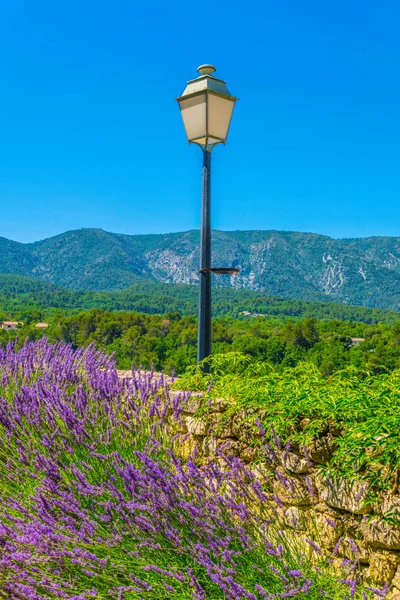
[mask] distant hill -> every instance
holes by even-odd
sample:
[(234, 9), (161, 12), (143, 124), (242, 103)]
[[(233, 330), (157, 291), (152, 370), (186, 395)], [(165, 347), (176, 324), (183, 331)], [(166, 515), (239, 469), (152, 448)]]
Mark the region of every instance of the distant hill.
[[(329, 301), (399, 310), (400, 306), (400, 238), (378, 237), (337, 240), (317, 234), (277, 231), (213, 231), (213, 267), (235, 266), (241, 269), (239, 276), (215, 276), (214, 285), (262, 292), (271, 296), (311, 301)], [(114, 291), (149, 282), (190, 284), (198, 282), (199, 246), (199, 231), (178, 233), (130, 236), (110, 233), (97, 229), (80, 229), (30, 244), (23, 244), (0, 238), (0, 273), (31, 277), (73, 290)]]

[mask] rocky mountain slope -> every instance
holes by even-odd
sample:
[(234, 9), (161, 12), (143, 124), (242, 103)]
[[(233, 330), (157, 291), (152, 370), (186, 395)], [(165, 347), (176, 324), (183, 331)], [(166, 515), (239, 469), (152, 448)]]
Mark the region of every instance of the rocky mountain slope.
[[(400, 238), (378, 237), (338, 240), (315, 234), (278, 231), (213, 231), (213, 267), (240, 267), (239, 276), (215, 276), (215, 285), (264, 291), (270, 295), (308, 300), (328, 300), (386, 308), (400, 309)], [(30, 244), (23, 244), (0, 238), (0, 272), (29, 276), (77, 290), (118, 290), (143, 280), (170, 283), (196, 283), (198, 279), (199, 249), (199, 231), (191, 231), (179, 233), (130, 236), (110, 233), (96, 229), (80, 229)]]

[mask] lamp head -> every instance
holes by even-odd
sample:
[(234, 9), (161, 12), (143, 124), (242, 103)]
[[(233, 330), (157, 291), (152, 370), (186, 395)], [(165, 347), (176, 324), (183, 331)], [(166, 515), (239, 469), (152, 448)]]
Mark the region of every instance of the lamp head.
[(200, 74), (197, 78), (189, 81), (181, 97), (177, 98), (189, 143), (195, 143), (210, 151), (216, 144), (226, 142), (233, 111), (237, 98), (231, 95), (224, 81), (213, 76), (217, 68), (210, 64), (203, 64), (197, 69)]

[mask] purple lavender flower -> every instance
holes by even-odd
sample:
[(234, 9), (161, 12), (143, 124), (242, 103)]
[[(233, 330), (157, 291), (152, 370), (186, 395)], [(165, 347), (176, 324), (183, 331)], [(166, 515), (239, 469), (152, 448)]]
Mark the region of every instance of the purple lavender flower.
[[(0, 350), (0, 425), (2, 496), (0, 507), (0, 586), (8, 598), (42, 600), (85, 600), (96, 597), (113, 598), (177, 598), (243, 600), (273, 599), (325, 595), (314, 572), (303, 556), (296, 564), (284, 544), (276, 541), (277, 522), (270, 515), (268, 493), (241, 461), (221, 451), (214, 461), (203, 463), (195, 452), (185, 462), (174, 452), (169, 433), (183, 419), (188, 393), (171, 398), (167, 387), (150, 375), (134, 369), (131, 379), (118, 379), (114, 359), (91, 347), (75, 350), (68, 345), (50, 343), (43, 337), (39, 342), (28, 342), (19, 351), (14, 344)], [(280, 473), (280, 482), (290, 488), (295, 484)], [(281, 442), (273, 431), (274, 445), (281, 449)], [(343, 582), (349, 594), (354, 588)], [(277, 506), (284, 506), (275, 495)], [(251, 510), (257, 501), (259, 510)]]

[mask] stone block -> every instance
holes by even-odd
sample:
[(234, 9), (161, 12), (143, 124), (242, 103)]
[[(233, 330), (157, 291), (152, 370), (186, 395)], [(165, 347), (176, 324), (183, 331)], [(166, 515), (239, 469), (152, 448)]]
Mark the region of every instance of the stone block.
[(235, 416), (232, 421), (232, 435), (238, 438), (240, 441), (249, 445), (256, 439), (258, 438), (257, 431), (254, 425), (238, 416)]
[(367, 548), (358, 540), (346, 535), (342, 539), (337, 549), (338, 555), (351, 560), (358, 560), (358, 562), (364, 564), (368, 564), (370, 560), (371, 551)]
[(187, 417), (186, 421), (188, 432), (193, 435), (200, 436), (206, 436), (208, 432), (209, 428), (209, 424), (204, 420), (192, 417)]
[[(353, 581), (356, 579), (358, 574), (357, 571), (352, 568), (353, 564), (346, 561), (342, 558), (334, 558), (332, 562), (332, 568), (336, 573), (336, 577), (341, 578), (347, 580)], [(347, 600), (347, 596), (344, 596), (344, 599)]]
[(368, 484), (363, 481), (351, 481), (341, 477), (336, 479), (329, 476), (317, 476), (316, 483), (320, 497), (326, 504), (334, 508), (350, 512), (354, 514), (367, 514), (371, 512), (371, 505), (364, 503), (368, 492)]
[(234, 440), (229, 439), (227, 440), (218, 440), (217, 442), (218, 446), (221, 451), (221, 453), (228, 457), (228, 456), (232, 456), (237, 457), (240, 455), (240, 444), (239, 442)]
[(282, 466), (286, 469), (294, 473), (298, 474), (309, 473), (310, 469), (309, 461), (306, 459), (292, 452), (283, 451), (279, 453)]
[(393, 550), (400, 550), (400, 528), (393, 525), (378, 517), (375, 517), (370, 520), (366, 519), (361, 523), (360, 529), (366, 543), (372, 547)]
[(310, 518), (308, 512), (296, 506), (290, 506), (286, 511), (284, 515), (284, 520), (286, 525), (297, 531), (304, 531), (307, 529), (307, 525)]
[(258, 452), (257, 448), (243, 444), (241, 444), (240, 451), (240, 457), (243, 461), (247, 463), (251, 463), (255, 461), (257, 458), (259, 453)]
[[(221, 398), (209, 399), (205, 399), (203, 393), (192, 393), (184, 406), (183, 412), (187, 414), (195, 414), (203, 406), (210, 413), (221, 413), (225, 411), (228, 407), (228, 403)], [(175, 392), (175, 395), (178, 395), (178, 392)]]
[(387, 596), (387, 600), (400, 600), (400, 589), (394, 587), (389, 593)]
[(341, 536), (343, 532), (343, 524), (339, 519), (335, 519), (328, 517), (321, 513), (316, 513), (314, 518), (309, 527), (310, 530), (313, 529), (312, 533), (324, 548), (331, 550), (333, 549)]
[(195, 414), (200, 408), (202, 405), (202, 400), (200, 397), (196, 397), (190, 396), (187, 402), (184, 406), (183, 411), (185, 413), (191, 414)]
[(285, 473), (281, 473), (282, 477), (275, 480), (273, 486), (274, 492), (284, 504), (296, 506), (310, 505), (313, 503), (313, 499), (307, 486), (304, 478), (289, 476)]
[(326, 465), (332, 457), (335, 447), (335, 439), (329, 435), (322, 438), (315, 439), (312, 443), (306, 446), (306, 451), (307, 455), (312, 462), (318, 465)]
[(181, 436), (174, 441), (174, 451), (178, 457), (185, 461), (189, 459), (189, 458), (196, 449), (198, 445), (196, 441), (192, 435), (187, 434)]
[(382, 502), (379, 508), (379, 512), (382, 516), (397, 520), (400, 524), (400, 495), (389, 495), (389, 494), (384, 497)]
[(216, 438), (214, 437), (205, 437), (202, 443), (201, 450), (202, 454), (206, 457), (211, 457), (215, 456), (218, 444)]
[(396, 572), (392, 581), (392, 585), (399, 591), (399, 600), (400, 600), (400, 566), (398, 566), (396, 570)]
[(229, 406), (227, 402), (224, 400), (220, 398), (216, 398), (214, 399), (208, 400), (206, 404), (210, 412), (215, 413), (221, 413), (227, 410), (228, 406)]
[(266, 463), (261, 462), (256, 465), (252, 465), (251, 470), (255, 477), (259, 482), (263, 484), (267, 482), (271, 481), (272, 477), (274, 479), (273, 473), (269, 467), (270, 466)]
[(376, 584), (384, 586), (387, 583), (392, 583), (396, 573), (399, 562), (399, 557), (388, 552), (379, 552), (371, 554), (370, 559), (370, 565), (368, 571), (368, 575)]

